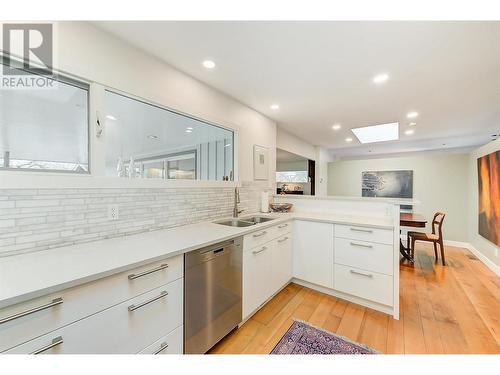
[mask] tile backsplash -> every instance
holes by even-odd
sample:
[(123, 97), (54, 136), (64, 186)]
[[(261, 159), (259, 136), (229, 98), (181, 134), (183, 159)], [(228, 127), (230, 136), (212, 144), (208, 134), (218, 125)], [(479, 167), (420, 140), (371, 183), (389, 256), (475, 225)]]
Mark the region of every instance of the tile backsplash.
[[(57, 247), (172, 227), (231, 216), (233, 207), (234, 188), (218, 187), (216, 188), (159, 188), (67, 189), (0, 189), (0, 257), (42, 250)], [(240, 192), (241, 202), (238, 207), (245, 210), (243, 214), (250, 214), (258, 212), (260, 207), (260, 192), (269, 190), (266, 183), (252, 182), (243, 182)], [(118, 219), (108, 220), (108, 210), (110, 205), (118, 206)]]

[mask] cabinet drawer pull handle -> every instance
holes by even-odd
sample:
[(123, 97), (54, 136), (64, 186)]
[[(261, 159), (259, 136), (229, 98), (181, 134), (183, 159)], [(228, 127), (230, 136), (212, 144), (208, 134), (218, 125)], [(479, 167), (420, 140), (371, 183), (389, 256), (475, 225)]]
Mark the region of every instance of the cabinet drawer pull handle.
[(161, 264), (161, 265), (155, 268), (148, 270), (142, 272), (137, 274), (132, 274), (128, 275), (128, 279), (130, 280), (134, 280), (134, 279), (153, 273), (167, 268), (170, 266), (167, 264)]
[(131, 304), (133, 305), (128, 306), (128, 309), (129, 311), (133, 311), (142, 307), (146, 305), (169, 295), (167, 291), (162, 291), (159, 296), (154, 297), (141, 303), (137, 305)]
[(359, 275), (371, 278), (373, 277), (373, 274), (365, 273), (357, 271), (351, 270), (350, 269), (350, 273), (353, 274)]
[(288, 237), (284, 237), (283, 239), (277, 241), (280, 243), (281, 243), (289, 239)]
[(354, 231), (368, 233), (373, 233), (373, 230), (365, 229), (354, 228), (350, 228), (351, 231)]
[(353, 246), (361, 247), (366, 248), (373, 248), (373, 246), (372, 245), (368, 245), (352, 242), (350, 242), (350, 245)]
[(263, 236), (263, 235), (267, 234), (267, 231), (264, 231), (259, 234), (253, 234), (253, 237), (256, 238)]
[(263, 246), (265, 247), (262, 247), (260, 250), (256, 251), (251, 252), (254, 254), (258, 254), (268, 249), (266, 248), (268, 247)]
[(162, 342), (159, 348), (160, 349), (158, 349), (152, 354), (156, 355), (163, 351), (164, 349), (168, 348), (168, 346), (167, 342)]
[(63, 339), (62, 336), (61, 336), (54, 338), (51, 343), (31, 353), (32, 354), (37, 355), (35, 354), (40, 354), (54, 347), (63, 343)]
[(53, 299), (50, 303), (42, 305), (38, 307), (31, 309), (0, 319), (0, 324), (6, 323), (13, 320), (29, 315), (36, 312), (44, 310), (63, 303), (63, 299), (64, 298), (60, 297), (59, 298)]
[(289, 224), (284, 224), (282, 225), (278, 225), (278, 228), (281, 229), (289, 226), (287, 225)]

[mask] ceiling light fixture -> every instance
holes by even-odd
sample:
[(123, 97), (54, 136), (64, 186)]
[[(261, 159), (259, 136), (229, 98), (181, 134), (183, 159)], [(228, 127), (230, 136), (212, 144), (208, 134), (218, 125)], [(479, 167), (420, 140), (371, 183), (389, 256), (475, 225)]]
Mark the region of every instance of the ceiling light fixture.
[(414, 134), (414, 130), (412, 129), (408, 130), (406, 130), (405, 133), (407, 135), (412, 135)]
[(215, 67), (216, 65), (214, 61), (210, 60), (204, 60), (202, 64), (205, 68), (210, 69), (216, 68)]
[(114, 116), (110, 115), (106, 115), (106, 118), (110, 120), (116, 120), (116, 118)]
[(281, 107), (277, 104), (273, 104), (269, 107), (273, 110), (277, 110)]
[(188, 133), (192, 133), (192, 130), (190, 129), (186, 129), (185, 132)]
[(358, 128), (351, 129), (361, 143), (370, 143), (397, 140), (399, 139), (399, 125), (398, 121), (393, 123), (390, 123), (370, 126)]
[(340, 129), (341, 127), (341, 125), (339, 124), (334, 124), (332, 127), (332, 129), (336, 131)]
[(152, 139), (155, 140), (159, 138), (157, 135), (148, 135), (147, 137), (148, 139)]
[(418, 124), (415, 122), (411, 122), (407, 125), (411, 126), (415, 126)]
[(389, 75), (385, 73), (384, 73), (376, 75), (373, 79), (373, 81), (375, 84), (379, 84), (384, 83), (389, 79)]
[(349, 143), (353, 141), (353, 138), (349, 137), (344, 140)]
[(410, 112), (407, 114), (407, 118), (414, 118), (418, 117), (419, 113), (418, 115), (418, 112), (412, 111), (414, 112)]

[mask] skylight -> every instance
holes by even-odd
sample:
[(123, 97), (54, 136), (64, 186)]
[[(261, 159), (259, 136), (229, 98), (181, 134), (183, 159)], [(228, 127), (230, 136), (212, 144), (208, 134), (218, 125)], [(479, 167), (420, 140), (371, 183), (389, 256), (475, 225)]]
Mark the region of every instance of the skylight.
[(399, 122), (391, 123), (377, 125), (358, 128), (351, 129), (361, 143), (370, 143), (397, 140), (399, 139)]

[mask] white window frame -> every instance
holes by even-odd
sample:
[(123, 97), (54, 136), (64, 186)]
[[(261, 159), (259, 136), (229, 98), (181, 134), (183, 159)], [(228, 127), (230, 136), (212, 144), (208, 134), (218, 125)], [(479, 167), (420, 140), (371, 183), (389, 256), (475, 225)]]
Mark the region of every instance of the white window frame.
[[(94, 82), (89, 81), (64, 72), (60, 72), (61, 76), (89, 85), (88, 96), (88, 146), (89, 150), (88, 161), (90, 173), (81, 174), (64, 171), (38, 170), (0, 170), (0, 189), (33, 188), (164, 188), (227, 187), (241, 187), (241, 182), (239, 178), (239, 135), (236, 127), (228, 126), (217, 121), (211, 121), (209, 117), (197, 114), (189, 114), (132, 94)], [(104, 98), (106, 90), (118, 94), (206, 123), (233, 132), (233, 181), (157, 179), (113, 177), (105, 177), (105, 139), (106, 133), (104, 117), (105, 110), (104, 105)]]

